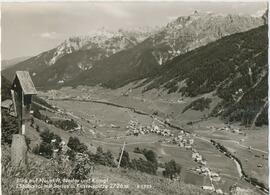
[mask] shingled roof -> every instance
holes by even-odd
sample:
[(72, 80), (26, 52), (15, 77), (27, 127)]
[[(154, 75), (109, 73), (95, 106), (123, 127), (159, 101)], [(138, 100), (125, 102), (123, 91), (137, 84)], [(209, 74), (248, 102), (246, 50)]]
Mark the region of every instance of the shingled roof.
[(15, 81), (16, 77), (17, 78), (21, 86), (22, 90), (25, 95), (33, 95), (37, 94), (37, 92), (30, 76), (29, 72), (27, 71), (16, 71), (16, 73), (14, 81)]

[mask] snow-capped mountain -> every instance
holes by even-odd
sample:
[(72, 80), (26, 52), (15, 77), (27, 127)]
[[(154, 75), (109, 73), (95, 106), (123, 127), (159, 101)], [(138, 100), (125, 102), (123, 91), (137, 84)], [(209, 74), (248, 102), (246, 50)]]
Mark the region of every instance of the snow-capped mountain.
[(247, 15), (231, 15), (208, 13), (200, 13), (196, 10), (192, 15), (188, 16), (182, 16), (171, 22), (167, 24), (166, 28), (159, 33), (153, 35), (149, 41), (151, 41), (154, 48), (153, 54), (156, 58), (158, 63), (161, 65), (165, 63), (178, 55), (183, 54), (194, 49), (219, 39), (225, 36), (249, 30), (256, 27), (260, 26), (264, 24), (264, 20), (260, 17), (254, 17)]
[[(120, 30), (116, 32), (112, 32), (104, 30), (100, 30), (95, 32), (88, 36), (76, 37), (72, 37), (65, 41), (57, 47), (51, 59), (47, 64), (51, 65), (55, 64), (57, 60), (66, 55), (79, 50), (101, 49), (104, 50), (104, 56), (108, 57), (113, 54), (122, 50), (131, 48), (146, 38), (145, 33), (141, 32), (141, 35), (137, 32), (129, 32)], [(88, 67), (83, 67), (86, 68)]]
[(134, 80), (144, 78), (156, 73), (160, 69), (159, 65), (165, 65), (175, 57), (229, 35), (249, 30), (257, 27), (265, 23), (262, 17), (254, 17), (247, 15), (225, 15), (209, 13), (200, 13), (196, 11), (191, 16), (182, 16), (164, 26), (150, 29), (141, 28), (130, 30), (119, 30), (115, 32), (109, 31), (102, 29), (87, 36), (72, 37), (53, 49), (20, 63), (9, 69), (3, 72), (10, 79), (16, 70), (28, 70), (33, 77), (33, 80), (39, 85), (47, 86), (77, 85), (81, 84), (88, 85), (95, 85), (101, 83), (108, 87), (118, 87)]
[[(155, 32), (157, 28), (152, 29), (152, 28), (140, 28), (132, 30), (126, 30), (110, 31), (103, 29), (91, 32), (86, 36), (76, 36), (69, 38), (52, 50), (47, 51), (20, 63), (9, 69), (4, 73), (10, 80), (13, 76), (15, 70), (28, 70), (37, 82), (44, 78), (45, 82), (50, 82), (63, 83), (77, 75), (81, 72), (91, 69), (96, 62), (123, 50), (129, 49), (141, 42)], [(66, 60), (70, 58), (70, 62)]]
[(69, 84), (75, 85), (94, 85), (100, 83), (107, 87), (116, 88), (134, 80), (150, 77), (159, 72), (160, 67), (167, 65), (169, 61), (173, 60), (177, 56), (182, 55), (197, 48), (208, 44), (229, 35), (246, 31), (264, 24), (263, 18), (243, 15), (225, 15), (209, 13), (202, 13), (194, 12), (194, 14), (187, 16), (182, 16), (171, 22), (157, 32), (141, 43), (130, 49), (119, 52), (97, 63), (97, 65), (90, 70), (82, 73)]

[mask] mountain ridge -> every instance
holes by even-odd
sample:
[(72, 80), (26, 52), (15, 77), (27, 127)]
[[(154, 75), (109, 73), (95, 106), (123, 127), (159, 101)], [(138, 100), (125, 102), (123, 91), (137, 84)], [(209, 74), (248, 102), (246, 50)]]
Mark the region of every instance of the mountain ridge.
[[(12, 68), (5, 70), (3, 73), (9, 80), (16, 70), (26, 70), (30, 71), (34, 81), (40, 86), (49, 88), (53, 86), (60, 87), (64, 85), (72, 85), (72, 86), (84, 84), (89, 85), (94, 85), (101, 84), (107, 87), (119, 87), (131, 81), (155, 74), (160, 65), (164, 65), (175, 57), (220, 38), (228, 34), (245, 31), (264, 23), (262, 18), (247, 16), (223, 16), (212, 14), (204, 14), (199, 16), (182, 16), (162, 28), (155, 30), (153, 34), (146, 32), (147, 38), (140, 42), (132, 38), (135, 34), (122, 30), (115, 34), (108, 33), (103, 40), (98, 34), (88, 38), (71, 38), (66, 41), (55, 48), (16, 65)], [(76, 56), (77, 61), (69, 62), (63, 58), (72, 59), (68, 56)], [(105, 72), (96, 79), (98, 72)], [(132, 55), (127, 53), (131, 51)], [(221, 28), (225, 25), (227, 27)]]
[[(128, 51), (134, 55), (127, 59), (128, 53), (124, 51), (111, 56), (103, 60), (102, 64), (108, 64), (105, 66), (99, 65), (88, 71), (83, 73), (68, 84), (75, 86), (76, 85), (95, 85), (100, 83), (107, 87), (116, 88), (131, 81), (145, 77), (148, 77), (156, 73), (160, 65), (164, 65), (175, 57), (194, 49), (212, 42), (223, 36), (227, 36), (227, 34), (249, 30), (251, 26), (255, 27), (263, 23), (263, 19), (245, 16), (242, 17), (238, 16), (215, 16), (216, 20), (212, 18), (212, 14), (206, 14), (205, 16), (194, 19), (190, 19), (190, 16), (180, 17), (173, 22), (168, 24), (166, 28), (158, 33), (153, 35)], [(214, 27), (212, 34), (210, 33), (211, 29), (207, 31), (201, 30), (201, 34), (194, 35), (190, 41), (189, 38), (191, 36), (185, 37), (183, 35), (197, 32), (198, 30), (202, 29), (201, 19), (206, 21), (204, 22), (211, 26), (215, 23), (221, 19), (221, 22), (216, 25), (221, 28), (228, 20), (232, 20), (233, 17), (237, 21), (228, 24), (229, 27), (224, 28), (224, 33), (223, 35), (217, 33), (223, 30)], [(151, 60), (151, 63), (146, 64), (140, 63), (140, 70), (135, 69), (138, 64), (138, 56), (147, 56), (147, 58)], [(91, 79), (91, 77), (96, 77), (98, 71), (102, 66), (104, 71), (109, 67), (111, 75), (104, 74), (98, 79)], [(178, 32), (179, 22), (180, 20), (180, 26), (183, 23), (195, 28), (183, 28), (183, 31)], [(122, 71), (122, 75), (118, 73), (126, 66), (131, 68), (130, 69), (129, 73), (133, 72), (132, 76), (124, 71)], [(151, 66), (153, 69), (151, 74), (147, 70), (144, 75), (141, 75), (141, 70), (150, 68)], [(116, 60), (123, 61), (123, 66), (119, 68), (119, 62)], [(215, 35), (213, 39), (204, 40), (207, 37), (212, 37), (209, 35)], [(250, 25), (245, 26), (246, 18), (248, 22), (252, 21)], [(121, 82), (114, 82), (120, 78), (118, 77), (122, 77)], [(231, 26), (232, 31), (226, 31), (226, 28), (230, 29)], [(198, 39), (202, 41), (197, 44), (195, 44)], [(243, 23), (239, 26), (239, 19)], [(134, 73), (138, 70), (138, 74)], [(127, 77), (130, 79), (123, 79)], [(173, 27), (167, 27), (171, 25)]]
[(244, 32), (231, 35), (182, 55), (175, 58), (160, 69), (158, 74), (151, 77), (136, 87), (144, 87), (145, 91), (153, 89), (165, 90), (169, 93), (180, 93), (184, 96), (191, 97), (198, 97), (208, 93), (213, 92), (223, 100), (212, 110), (212, 116), (221, 116), (229, 121), (242, 121), (243, 124), (250, 125), (257, 122), (253, 120), (260, 111), (261, 118), (258, 119), (260, 124), (268, 124), (267, 117), (267, 87), (268, 65), (268, 25), (263, 26)]

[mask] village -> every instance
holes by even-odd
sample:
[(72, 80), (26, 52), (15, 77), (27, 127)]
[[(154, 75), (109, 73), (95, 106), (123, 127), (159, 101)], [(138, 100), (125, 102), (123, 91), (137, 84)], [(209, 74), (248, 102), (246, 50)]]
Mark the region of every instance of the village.
[(165, 138), (158, 140), (163, 144), (169, 144), (176, 145), (180, 148), (185, 148), (186, 150), (190, 150), (192, 153), (192, 158), (197, 164), (198, 162), (198, 166), (190, 170), (191, 171), (195, 173), (209, 178), (211, 185), (209, 186), (202, 186), (202, 189), (211, 191), (215, 192), (219, 194), (223, 194), (222, 190), (220, 189), (216, 189), (212, 182), (218, 182), (222, 179), (221, 178), (218, 173), (214, 172), (208, 167), (207, 166), (207, 162), (205, 158), (193, 147), (194, 143), (194, 137), (196, 137), (196, 134), (187, 132), (182, 130), (178, 132), (177, 136), (160, 121), (156, 118), (155, 117), (151, 125), (145, 126), (141, 125), (138, 121), (134, 120), (130, 120), (126, 128), (128, 129), (127, 134), (129, 136), (136, 136), (148, 134), (153, 133), (161, 136)]
[(213, 131), (222, 131), (234, 133), (236, 134), (243, 135), (245, 136), (246, 134), (240, 129), (236, 127), (234, 127), (230, 125), (227, 124), (227, 125), (220, 127), (211, 126), (207, 126), (207, 128)]

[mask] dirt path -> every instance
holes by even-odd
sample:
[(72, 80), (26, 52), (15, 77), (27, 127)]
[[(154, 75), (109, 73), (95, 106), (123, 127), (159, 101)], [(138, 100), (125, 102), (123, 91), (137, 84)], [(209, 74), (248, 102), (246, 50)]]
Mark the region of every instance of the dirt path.
[[(231, 142), (238, 145), (243, 148), (249, 149), (249, 147), (244, 145), (240, 144), (240, 142), (233, 140), (224, 140), (216, 138), (214, 139), (219, 140), (221, 140), (225, 142)], [(268, 152), (266, 151), (251, 147), (250, 150), (252, 150), (263, 153), (268, 154)]]

